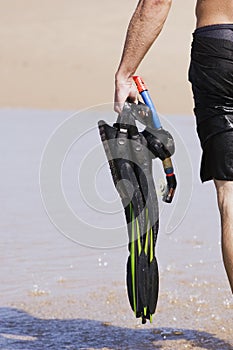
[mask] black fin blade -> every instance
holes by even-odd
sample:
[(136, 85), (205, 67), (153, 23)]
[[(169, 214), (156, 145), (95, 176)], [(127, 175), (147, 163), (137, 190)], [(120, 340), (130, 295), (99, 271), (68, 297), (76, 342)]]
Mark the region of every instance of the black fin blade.
[(144, 251), (142, 251), (140, 255), (138, 257), (138, 293), (142, 306), (142, 310), (139, 310), (143, 312), (144, 312), (144, 308), (148, 306), (149, 300), (149, 285), (150, 287), (149, 278), (149, 268), (148, 255), (147, 257)]
[[(131, 257), (129, 255), (127, 263), (127, 289), (129, 302), (132, 309), (135, 314), (136, 314), (137, 310), (137, 300), (135, 299), (134, 301), (134, 292), (135, 290), (136, 292), (136, 284), (132, 277), (132, 276)], [(134, 287), (133, 285), (134, 282)], [(134, 290), (133, 292), (133, 288)], [(136, 294), (135, 296), (136, 298)]]
[(151, 315), (155, 313), (156, 308), (158, 299), (159, 287), (159, 274), (157, 261), (155, 257), (154, 257), (149, 266), (149, 300), (148, 304), (149, 312)]

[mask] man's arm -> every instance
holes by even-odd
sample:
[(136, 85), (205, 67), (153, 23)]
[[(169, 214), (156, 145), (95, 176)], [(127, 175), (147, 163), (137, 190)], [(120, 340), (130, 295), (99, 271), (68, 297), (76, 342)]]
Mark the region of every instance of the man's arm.
[(114, 100), (115, 104), (115, 111), (120, 112), (126, 99), (129, 98), (134, 103), (136, 99), (136, 90), (134, 89), (132, 77), (147, 52), (158, 36), (163, 27), (164, 23), (165, 22), (171, 6), (172, 0), (140, 0), (129, 24), (122, 56), (120, 64), (115, 76), (115, 96)]

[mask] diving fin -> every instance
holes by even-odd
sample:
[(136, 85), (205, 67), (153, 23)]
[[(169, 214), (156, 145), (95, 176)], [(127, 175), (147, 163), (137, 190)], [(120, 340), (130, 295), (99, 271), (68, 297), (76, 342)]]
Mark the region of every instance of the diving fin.
[(128, 248), (130, 253), (127, 264), (127, 284), (128, 296), (131, 307), (134, 312), (136, 317), (141, 317), (144, 324), (148, 318), (151, 322), (152, 315), (155, 311), (158, 299), (159, 275), (157, 261), (155, 255), (155, 246), (158, 233), (158, 204), (156, 192), (152, 174), (152, 159), (156, 155), (152, 155), (148, 147), (148, 143), (143, 133), (138, 131), (135, 121), (137, 113), (145, 115), (149, 113), (148, 107), (144, 105), (133, 105), (126, 103), (121, 114), (117, 117), (117, 122), (111, 126), (103, 121), (99, 121), (98, 125), (101, 138), (108, 161), (115, 186), (121, 198), (125, 213), (126, 218), (129, 242)]

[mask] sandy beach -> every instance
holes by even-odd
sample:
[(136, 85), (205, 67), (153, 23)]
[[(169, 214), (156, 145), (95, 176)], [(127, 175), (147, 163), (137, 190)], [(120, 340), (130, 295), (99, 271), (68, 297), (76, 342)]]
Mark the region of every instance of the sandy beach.
[[(99, 3), (94, 1), (84, 3), (79, 0), (51, 0), (47, 1), (27, 0), (16, 1), (12, 0), (6, 2), (1, 0), (0, 4), (2, 10), (0, 14), (1, 27), (0, 38), (1, 47), (0, 66), (1, 87), (0, 94), (0, 107), (22, 107), (38, 109), (62, 109), (75, 110), (101, 103), (110, 103), (113, 97), (114, 74), (118, 65), (128, 22), (136, 4), (133, 0), (122, 3), (110, 0), (103, 0)], [(176, 113), (190, 114), (192, 109), (192, 98), (187, 77), (191, 39), (191, 34), (195, 26), (194, 11), (195, 0), (184, 1), (178, 0), (174, 4), (163, 32), (138, 71), (145, 78), (156, 101), (157, 106), (161, 113), (178, 114)]]
[[(98, 2), (84, 3), (78, 0), (20, 1), (12, 0), (0, 2), (1, 6), (0, 105), (1, 192), (0, 211), (1, 248), (0, 325), (0, 348), (4, 350), (59, 349), (84, 350), (150, 350), (154, 349), (173, 350), (194, 349), (233, 350), (232, 332), (233, 302), (221, 258), (219, 217), (213, 185), (209, 183), (202, 185), (199, 180), (200, 146), (196, 136), (194, 119), (192, 115), (192, 96), (187, 78), (191, 36), (196, 23), (193, 13), (195, 1), (178, 0), (174, 3), (164, 31), (139, 70), (149, 85), (165, 127), (171, 131), (176, 140), (176, 152), (173, 158), (178, 180), (178, 188), (174, 202), (170, 207), (163, 204), (159, 194), (160, 214), (160, 229), (156, 250), (160, 275), (160, 286), (158, 306), (152, 324), (141, 325), (140, 320), (136, 320), (128, 302), (125, 280), (126, 263), (128, 255), (127, 236), (121, 204), (113, 185), (98, 133), (97, 123), (100, 118), (112, 123), (117, 119), (112, 109), (113, 77), (118, 63), (127, 24), (136, 2), (131, 0), (124, 3), (105, 0)], [(160, 183), (164, 177), (160, 162), (155, 160), (153, 169), (158, 192)], [(67, 213), (60, 204), (64, 200)], [(59, 191), (53, 191), (58, 183)]]

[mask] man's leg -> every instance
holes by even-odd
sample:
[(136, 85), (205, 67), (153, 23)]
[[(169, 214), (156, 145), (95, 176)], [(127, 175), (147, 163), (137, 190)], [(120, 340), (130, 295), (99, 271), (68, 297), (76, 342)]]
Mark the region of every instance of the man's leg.
[(228, 181), (214, 180), (217, 192), (218, 200), (218, 204), (221, 217), (222, 235), (222, 249), (223, 259), (225, 267), (231, 288), (233, 294), (233, 181)]

